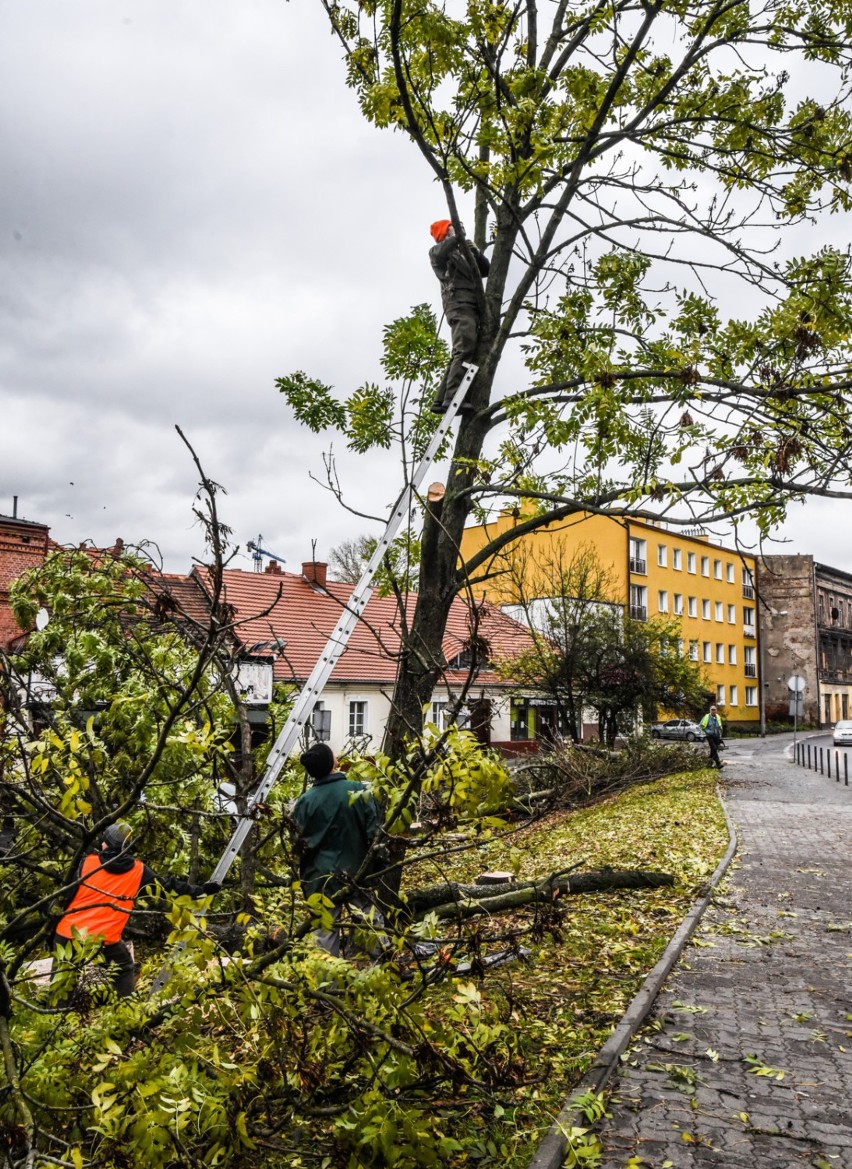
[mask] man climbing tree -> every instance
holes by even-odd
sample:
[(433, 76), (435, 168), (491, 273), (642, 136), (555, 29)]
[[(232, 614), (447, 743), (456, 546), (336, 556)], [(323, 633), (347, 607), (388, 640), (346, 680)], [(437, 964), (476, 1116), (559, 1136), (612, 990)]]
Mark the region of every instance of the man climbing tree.
[(482, 280), (489, 272), (489, 262), (476, 246), (456, 235), (450, 220), (440, 220), (432, 224), (430, 231), (437, 244), (429, 252), (433, 270), (440, 283), (442, 301), (445, 315), (452, 332), (452, 360), (441, 382), (431, 407), (432, 413), (443, 414), (463, 377), (465, 364), (473, 361), (476, 353), (480, 329), (480, 303), (484, 303)]
[[(457, 236), (462, 199), (475, 203), (474, 243), (490, 247), (470, 414), (460, 420), (439, 525), (424, 534), (417, 609), (411, 620), (385, 743), (393, 755), (419, 726), (441, 664), (441, 645), (450, 603), (467, 578), (486, 573), (495, 553), (547, 522), (587, 512), (654, 516), (674, 525), (707, 525), (750, 515), (764, 536), (782, 519), (787, 502), (810, 494), (849, 497), (852, 435), (848, 395), (852, 308), (848, 254), (828, 246), (797, 256), (815, 238), (820, 217), (850, 208), (850, 2), (811, 5), (807, 20), (783, 0), (629, 4), (472, 0), (459, 15), (436, 4), (394, 0), (368, 5), (344, 0), (325, 9), (346, 56), (347, 77), (367, 117), (377, 126), (402, 129), (419, 149), (431, 176), (440, 182)], [(323, 386), (298, 373), (278, 382), (300, 419), (317, 429), (337, 425), (357, 451), (389, 443), (388, 389), (362, 387), (344, 406)], [(460, 535), (473, 509), (520, 498), (532, 501), (532, 512), (459, 565)], [(386, 336), (385, 370), (400, 370), (414, 329), (395, 329)], [(788, 84), (807, 60), (809, 97)], [(419, 376), (433, 375), (426, 344)]]

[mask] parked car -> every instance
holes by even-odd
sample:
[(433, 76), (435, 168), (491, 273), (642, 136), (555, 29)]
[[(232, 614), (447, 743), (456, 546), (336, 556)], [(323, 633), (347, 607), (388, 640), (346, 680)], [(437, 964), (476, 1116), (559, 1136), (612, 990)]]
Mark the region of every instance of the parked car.
[(651, 738), (661, 738), (685, 740), (692, 742), (704, 738), (704, 732), (698, 723), (687, 719), (672, 719), (653, 725), (650, 729)]
[(834, 745), (841, 745), (852, 744), (852, 720), (840, 720), (834, 725), (833, 732), (833, 741)]

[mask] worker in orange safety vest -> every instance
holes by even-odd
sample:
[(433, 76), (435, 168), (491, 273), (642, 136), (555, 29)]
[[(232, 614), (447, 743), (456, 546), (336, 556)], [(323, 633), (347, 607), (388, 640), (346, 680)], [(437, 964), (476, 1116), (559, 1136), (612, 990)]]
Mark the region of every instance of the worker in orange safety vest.
[(133, 857), (128, 850), (132, 830), (125, 824), (115, 824), (106, 829), (100, 851), (88, 854), (83, 859), (63, 913), (55, 928), (54, 946), (65, 946), (75, 936), (99, 939), (106, 962), (115, 965), (114, 986), (120, 997), (127, 997), (133, 993), (136, 980), (136, 966), (132, 955), (122, 936), (137, 897), (143, 890), (158, 886), (164, 891), (195, 898), (217, 892), (221, 886), (216, 881), (197, 885), (172, 877), (160, 877), (142, 861)]

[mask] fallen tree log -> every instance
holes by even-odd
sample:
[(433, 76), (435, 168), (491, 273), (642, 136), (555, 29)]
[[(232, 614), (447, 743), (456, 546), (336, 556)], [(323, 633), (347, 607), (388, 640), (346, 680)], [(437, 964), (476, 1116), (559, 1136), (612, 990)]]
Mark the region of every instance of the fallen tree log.
[(415, 918), (421, 918), (432, 912), (440, 919), (498, 913), (557, 896), (621, 889), (654, 888), (674, 884), (672, 874), (646, 870), (616, 870), (605, 868), (571, 875), (554, 874), (536, 881), (511, 882), (502, 887), (493, 885), (469, 885), (449, 883), (418, 890), (409, 895), (409, 908)]

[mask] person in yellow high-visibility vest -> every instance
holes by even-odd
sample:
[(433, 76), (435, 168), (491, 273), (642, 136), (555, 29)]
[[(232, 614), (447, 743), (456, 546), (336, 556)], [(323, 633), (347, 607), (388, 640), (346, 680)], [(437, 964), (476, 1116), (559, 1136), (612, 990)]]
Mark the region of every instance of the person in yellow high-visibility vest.
[(723, 736), (723, 725), (721, 717), (718, 713), (716, 706), (711, 706), (709, 711), (702, 719), (700, 724), (705, 734), (710, 753), (709, 758), (710, 766), (721, 770), (723, 766), (719, 757), (719, 749)]

